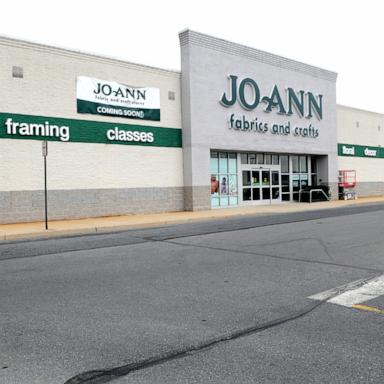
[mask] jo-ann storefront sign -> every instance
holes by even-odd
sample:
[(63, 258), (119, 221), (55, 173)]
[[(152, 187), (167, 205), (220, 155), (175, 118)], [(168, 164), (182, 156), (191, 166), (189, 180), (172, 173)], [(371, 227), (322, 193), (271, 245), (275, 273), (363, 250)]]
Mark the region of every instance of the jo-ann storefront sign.
[(181, 129), (137, 125), (119, 124), (91, 121), (28, 115), (0, 113), (0, 138), (9, 139), (44, 140), (52, 141), (71, 142), (94, 143), (151, 146), (162, 147), (182, 147)]
[(84, 113), (101, 115), (114, 116), (125, 118), (145, 120), (160, 121), (160, 91), (158, 88), (138, 87), (134, 87), (115, 82), (81, 76), (77, 78), (77, 113)]
[(384, 148), (380, 147), (364, 146), (360, 145), (348, 144), (338, 144), (338, 156), (357, 157), (380, 158), (384, 158)]

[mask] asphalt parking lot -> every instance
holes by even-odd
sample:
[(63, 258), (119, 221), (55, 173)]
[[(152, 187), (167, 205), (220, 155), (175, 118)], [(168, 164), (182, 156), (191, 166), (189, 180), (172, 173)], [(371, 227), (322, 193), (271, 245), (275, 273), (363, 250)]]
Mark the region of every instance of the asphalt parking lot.
[(384, 274), (383, 204), (349, 211), (308, 213), (277, 217), (239, 218), (98, 235), (4, 243), (0, 245), (1, 336), (0, 349), (0, 382), (15, 384), (107, 383), (382, 383), (384, 379), (383, 362), (383, 295), (378, 295), (361, 304), (379, 311), (352, 308), (309, 298), (316, 294), (358, 281), (357, 288)]

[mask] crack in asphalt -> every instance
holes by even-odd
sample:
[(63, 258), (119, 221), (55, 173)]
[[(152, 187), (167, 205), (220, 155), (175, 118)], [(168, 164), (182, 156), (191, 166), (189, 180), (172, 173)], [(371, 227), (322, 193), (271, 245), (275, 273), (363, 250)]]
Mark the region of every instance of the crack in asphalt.
[(160, 242), (162, 242), (176, 245), (185, 246), (189, 246), (193, 247), (219, 251), (226, 252), (234, 252), (249, 255), (260, 256), (277, 259), (290, 261), (327, 265), (360, 270), (366, 271), (374, 273), (382, 273), (383, 270), (365, 267), (363, 266), (358, 266), (347, 264), (343, 264), (332, 262), (312, 260), (291, 257), (287, 257), (271, 254), (255, 252), (240, 250), (236, 249), (216, 247), (204, 245), (185, 243), (178, 242), (169, 240), (164, 240)]
[(202, 352), (221, 343), (230, 341), (256, 333), (285, 323), (299, 318), (309, 313), (318, 307), (326, 301), (311, 304), (292, 315), (284, 317), (256, 326), (237, 331), (211, 339), (200, 344), (183, 349), (169, 352), (165, 354), (148, 358), (138, 362), (104, 370), (90, 371), (81, 373), (66, 381), (64, 384), (103, 384), (129, 374), (130, 373), (174, 360), (183, 358), (196, 353)]
[[(233, 232), (274, 225), (280, 225), (299, 222), (316, 220), (320, 218), (335, 217), (333, 212), (324, 217), (324, 212), (317, 217), (306, 217), (308, 218), (290, 216), (290, 221), (286, 217), (279, 220), (275, 218), (263, 225), (259, 222), (242, 226), (238, 228), (232, 228), (228, 225), (219, 226), (211, 230), (206, 229), (197, 233), (188, 233), (188, 229), (182, 234), (164, 235), (158, 234), (146, 235), (145, 231), (137, 231), (132, 236), (128, 230), (118, 235), (127, 234), (129, 238), (123, 239), (117, 239), (123, 244), (113, 245), (106, 245), (100, 237), (100, 246), (89, 246), (79, 249), (74, 247), (49, 253), (32, 255), (1, 257), (5, 255), (1, 253), (2, 246), (11, 245), (15, 243), (0, 244), (0, 261), (16, 258), (23, 258), (50, 255), (80, 251), (86, 251), (106, 248), (125, 247), (132, 245), (155, 242), (175, 245), (185, 247), (193, 247), (222, 252), (234, 252), (248, 255), (265, 257), (303, 263), (319, 264), (366, 271), (373, 273), (384, 273), (380, 270), (361, 266), (340, 264), (335, 262), (329, 249), (322, 239), (314, 238), (307, 238), (295, 239), (287, 242), (313, 240), (318, 242), (331, 261), (322, 261), (310, 260), (294, 257), (286, 257), (273, 254), (248, 251), (228, 248), (178, 242), (177, 239), (208, 235), (221, 232)], [(116, 367), (83, 372), (67, 380), (64, 384), (101, 384), (109, 382), (133, 372), (166, 363), (170, 361), (187, 357), (193, 354), (203, 352), (220, 344), (263, 331), (300, 318), (310, 313), (330, 299), (330, 298), (308, 304), (300, 310), (261, 324), (223, 334), (196, 344), (155, 356), (149, 357), (139, 361)], [(338, 216), (350, 215), (371, 212), (372, 206), (369, 211), (357, 212), (338, 212)], [(39, 240), (34, 240), (33, 244), (38, 244)], [(167, 226), (167, 230), (176, 230)], [(114, 238), (108, 238), (110, 243)], [(283, 244), (283, 241), (274, 244)], [(335, 295), (341, 294), (339, 290)], [(145, 236), (137, 236), (139, 233)], [(384, 204), (380, 209), (384, 209)]]
[[(194, 354), (203, 352), (220, 344), (261, 332), (266, 330), (300, 318), (310, 313), (333, 297), (338, 295), (344, 291), (340, 289), (331, 296), (321, 301), (309, 304), (300, 310), (280, 318), (258, 325), (235, 331), (210, 339), (198, 344), (187, 347), (183, 349), (171, 351), (162, 355), (150, 357), (137, 362), (102, 370), (94, 370), (81, 373), (67, 380), (64, 384), (102, 384), (110, 382), (133, 372), (149, 368), (158, 365), (164, 364), (171, 361), (184, 358)], [(293, 261), (336, 266), (368, 271), (375, 274), (375, 275), (361, 281), (361, 286), (373, 278), (383, 271), (375, 269), (341, 264), (333, 262), (316, 261), (297, 258), (288, 258), (276, 255), (225, 248), (178, 242), (171, 240), (154, 240), (147, 238), (148, 241), (167, 243), (184, 247), (193, 247), (225, 252), (234, 252), (251, 255)], [(321, 239), (315, 238), (299, 238), (287, 242), (313, 240), (317, 241), (329, 258), (333, 261), (333, 258), (325, 243)], [(288, 241), (275, 242), (275, 244), (282, 244)], [(183, 236), (184, 238), (189, 236)]]
[[(263, 331), (298, 319), (310, 313), (334, 297), (350, 289), (346, 287), (338, 290), (331, 296), (323, 300), (309, 304), (300, 310), (285, 316), (266, 322), (262, 324), (231, 332), (182, 349), (167, 352), (161, 355), (150, 357), (137, 362), (111, 368), (89, 371), (81, 373), (67, 380), (64, 384), (104, 384), (112, 381), (136, 371), (145, 369), (172, 361), (177, 359), (181, 359), (197, 353), (200, 353), (215, 347), (220, 344), (258, 333)], [(377, 275), (361, 280), (358, 285), (364, 285), (369, 281), (377, 277)]]
[(253, 245), (258, 247), (262, 247), (278, 245), (287, 244), (293, 243), (301, 241), (315, 241), (322, 247), (324, 252), (328, 257), (330, 260), (334, 261), (334, 259), (327, 245), (322, 239), (314, 237), (307, 237), (303, 238), (297, 238), (289, 240), (283, 240), (272, 242), (267, 243), (263, 243), (247, 244), (249, 246)]
[[(383, 270), (348, 264), (343, 264), (332, 261), (323, 261), (303, 259), (303, 258), (288, 257), (265, 253), (255, 252), (229, 248), (225, 248), (202, 245), (172, 241), (175, 239), (187, 238), (192, 236), (180, 236), (176, 237), (171, 237), (167, 239), (155, 239), (134, 237), (139, 241), (132, 243), (100, 247), (89, 247), (82, 249), (73, 248), (53, 253), (47, 253), (17, 257), (0, 258), (0, 262), (3, 261), (15, 259), (20, 259), (43, 256), (49, 256), (53, 255), (95, 250), (102, 249), (125, 247), (129, 246), (138, 245), (155, 242), (171, 244), (181, 246), (187, 246), (225, 252), (235, 252), (248, 255), (259, 256), (283, 260), (316, 264), (343, 267), (377, 273), (378, 272), (384, 272)], [(315, 240), (320, 244), (330, 260), (334, 260), (325, 243), (321, 239), (310, 237), (312, 238), (301, 238), (285, 242), (287, 243), (298, 241)], [(271, 245), (283, 244), (285, 241), (272, 243)], [(229, 232), (235, 232), (239, 230), (236, 229)], [(201, 234), (200, 236), (209, 235), (207, 234)]]

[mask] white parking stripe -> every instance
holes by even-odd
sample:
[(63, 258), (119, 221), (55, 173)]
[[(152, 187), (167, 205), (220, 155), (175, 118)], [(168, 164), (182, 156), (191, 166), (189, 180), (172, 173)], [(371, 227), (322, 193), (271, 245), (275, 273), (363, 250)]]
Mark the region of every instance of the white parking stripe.
[(327, 302), (349, 307), (374, 299), (379, 296), (384, 295), (384, 275), (368, 280), (361, 280), (350, 283), (343, 286), (332, 289), (309, 297), (310, 299), (319, 300), (327, 300)]

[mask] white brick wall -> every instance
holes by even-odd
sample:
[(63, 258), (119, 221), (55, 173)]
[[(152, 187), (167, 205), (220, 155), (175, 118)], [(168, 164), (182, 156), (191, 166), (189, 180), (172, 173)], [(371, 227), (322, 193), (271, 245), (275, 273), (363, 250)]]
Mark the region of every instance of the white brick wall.
[(384, 182), (384, 159), (377, 159), (357, 157), (347, 157), (339, 156), (338, 161), (339, 166), (339, 170), (356, 170), (356, 176), (358, 182)]
[[(100, 121), (140, 124), (176, 128), (181, 128), (180, 95), (180, 72), (170, 71), (133, 64), (64, 50), (6, 39), (0, 37), (0, 81), (1, 85), (0, 92), (1, 110), (5, 112), (20, 113)], [(82, 114), (77, 114), (76, 97), (76, 82), (77, 76), (88, 76), (100, 79), (120, 82), (134, 86), (144, 86), (160, 88), (161, 98), (161, 122), (150, 122), (113, 117)], [(21, 66), (24, 71), (24, 79), (12, 78), (12, 66)], [(175, 91), (175, 101), (168, 100), (168, 90)]]
[[(337, 118), (338, 142), (350, 144), (374, 146), (384, 146), (384, 114), (376, 113), (338, 105), (337, 108)], [(380, 131), (378, 128), (380, 125)]]
[[(337, 110), (338, 143), (342, 143), (360, 145), (364, 145), (377, 147), (379, 146), (384, 147), (384, 114), (376, 113), (338, 105)], [(338, 156), (338, 166), (339, 170), (356, 170), (358, 182), (384, 182), (384, 159), (380, 158), (379, 159), (358, 157), (352, 157)]]
[[(0, 38), (0, 111), (5, 112), (141, 125), (147, 125), (172, 128), (181, 128), (180, 94), (180, 73), (64, 50), (4, 38)], [(171, 187), (183, 186), (182, 161), (182, 149), (119, 145), (72, 143), (49, 143), (48, 169), (49, 177), (49, 188), (56, 189)], [(76, 113), (76, 80), (79, 75), (120, 82), (130, 85), (160, 88), (161, 100), (161, 122), (143, 121)], [(43, 159), (41, 155), (41, 142), (36, 141), (0, 139), (0, 191), (31, 190), (43, 189)], [(12, 66), (23, 67), (24, 79), (12, 78)], [(168, 100), (168, 91), (173, 91), (176, 97), (174, 101)]]
[[(183, 186), (182, 164), (182, 148), (172, 148), (146, 147), (120, 145), (68, 143), (49, 142), (47, 162), (49, 189), (87, 189), (120, 188), (171, 187), (178, 187)], [(2, 139), (0, 157), (0, 179), (1, 191), (28, 190), (38, 190), (44, 188), (43, 179), (43, 159), (40, 141), (9, 140)]]

